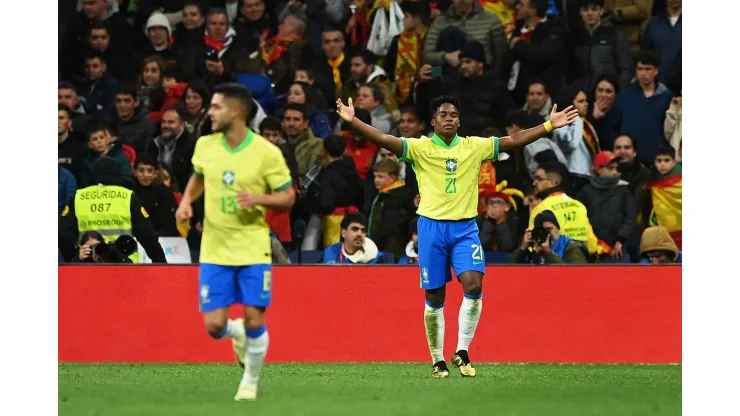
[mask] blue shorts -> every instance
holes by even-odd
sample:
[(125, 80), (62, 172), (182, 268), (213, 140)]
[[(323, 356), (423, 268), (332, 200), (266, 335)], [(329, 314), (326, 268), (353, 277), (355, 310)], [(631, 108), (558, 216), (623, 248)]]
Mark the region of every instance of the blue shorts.
[(421, 285), (422, 289), (435, 289), (443, 286), (452, 280), (451, 267), (457, 276), (467, 271), (485, 272), (485, 257), (479, 237), (479, 231), (475, 219), (457, 221), (441, 220), (435, 220), (420, 216), (418, 222), (418, 251)]
[(201, 263), (199, 269), (199, 303), (201, 312), (206, 312), (240, 303), (246, 306), (269, 307), (271, 298), (272, 278), (271, 264), (261, 264), (242, 266), (228, 266), (205, 263)]

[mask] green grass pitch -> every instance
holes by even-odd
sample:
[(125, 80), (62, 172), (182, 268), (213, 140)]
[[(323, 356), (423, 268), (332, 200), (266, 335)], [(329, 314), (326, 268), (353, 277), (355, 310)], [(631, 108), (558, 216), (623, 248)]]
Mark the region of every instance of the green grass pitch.
[(681, 365), (665, 365), (474, 364), (479, 374), (476, 378), (462, 378), (457, 370), (450, 366), (451, 374), (446, 380), (430, 378), (431, 366), (426, 364), (383, 364), (267, 364), (262, 371), (259, 396), (257, 402), (233, 402), (233, 396), (241, 376), (241, 368), (234, 364), (187, 365), (183, 364), (59, 364), (59, 415), (132, 415), (143, 416), (198, 415), (306, 415), (350, 415), (495, 415), (540, 416), (570, 415), (681, 415)]

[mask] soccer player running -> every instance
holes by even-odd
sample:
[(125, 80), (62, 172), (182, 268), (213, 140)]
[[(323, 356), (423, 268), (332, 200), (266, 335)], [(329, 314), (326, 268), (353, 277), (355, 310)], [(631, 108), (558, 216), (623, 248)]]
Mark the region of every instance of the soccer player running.
[[(192, 160), (195, 173), (191, 176), (176, 214), (178, 222), (192, 218), (192, 203), (205, 193), (205, 208), (199, 270), (199, 303), (207, 331), (214, 339), (231, 338), (237, 360), (244, 368), (244, 373), (234, 400), (255, 400), (257, 395), (257, 384), (268, 346), (269, 339), (264, 317), (265, 309), (270, 305), (272, 284), (271, 267), (271, 240), (265, 220), (266, 209), (285, 210), (292, 208), (295, 197), (289, 170), (279, 148), (246, 127), (253, 102), (248, 89), (236, 84), (222, 84), (216, 87), (208, 112), (214, 134), (198, 138)], [(244, 319), (229, 320), (229, 306), (238, 303), (244, 304)]]
[(459, 369), (462, 376), (475, 376), (476, 372), (471, 363), (468, 351), (480, 317), (482, 306), (482, 282), (485, 269), (484, 250), (479, 239), (476, 221), (478, 198), (478, 176), (483, 160), (496, 160), (501, 152), (528, 145), (555, 129), (574, 122), (577, 112), (572, 105), (558, 113), (555, 105), (548, 121), (539, 126), (503, 138), (458, 137), (460, 102), (454, 96), (443, 95), (432, 100), (430, 111), (434, 115), (431, 121), (435, 134), (430, 138), (423, 136), (419, 140), (394, 137), (383, 133), (355, 118), (351, 98), (346, 106), (337, 99), (337, 111), (342, 119), (350, 124), (367, 140), (396, 154), (400, 160), (411, 162), (418, 179), (421, 198), (418, 210), (418, 251), (421, 283), (426, 295), (424, 318), (427, 338), (433, 364), (432, 377), (449, 377), (443, 351), (445, 323), (443, 311), (447, 282), (452, 281), (451, 266), (463, 286), (464, 296), (459, 312), (459, 328), (456, 352), (451, 359), (453, 365)]

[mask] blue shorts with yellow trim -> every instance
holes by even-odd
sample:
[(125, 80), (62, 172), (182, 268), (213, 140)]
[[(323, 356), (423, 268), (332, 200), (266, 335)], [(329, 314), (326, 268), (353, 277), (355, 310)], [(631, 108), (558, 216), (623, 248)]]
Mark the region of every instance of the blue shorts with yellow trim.
[(271, 299), (272, 277), (271, 264), (259, 264), (243, 266), (228, 266), (205, 263), (201, 263), (199, 267), (199, 303), (201, 312), (206, 312), (230, 306), (238, 303), (246, 306), (269, 307)]
[(418, 255), (420, 271), (421, 287), (425, 289), (435, 289), (444, 285), (452, 280), (451, 267), (457, 276), (467, 271), (477, 271), (485, 274), (485, 258), (479, 237), (479, 229), (474, 219), (454, 221), (448, 220), (435, 220), (420, 216), (418, 222)]

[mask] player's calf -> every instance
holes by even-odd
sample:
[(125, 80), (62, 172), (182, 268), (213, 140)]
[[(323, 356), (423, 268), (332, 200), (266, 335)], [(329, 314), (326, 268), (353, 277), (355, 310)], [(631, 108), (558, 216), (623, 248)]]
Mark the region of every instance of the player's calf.
[(453, 365), (458, 368), (463, 376), (475, 376), (476, 372), (471, 363), (468, 352), (469, 346), (474, 336), (480, 317), (482, 309), (482, 286), (483, 274), (477, 271), (468, 271), (461, 274), (460, 280), (463, 286), (464, 297), (460, 307), (459, 316), (459, 323), (458, 342), (456, 351), (451, 360)]
[(238, 338), (244, 336), (244, 327), (240, 320), (231, 320), (228, 316), (228, 308), (223, 308), (203, 313), (204, 325), (209, 335), (215, 339), (230, 338)]
[[(248, 387), (256, 392), (257, 385), (269, 344), (269, 336), (264, 320), (264, 308), (245, 306), (245, 318), (246, 336), (247, 340), (244, 358), (245, 363), (243, 376), (240, 385)], [(240, 390), (244, 389), (241, 386)]]

